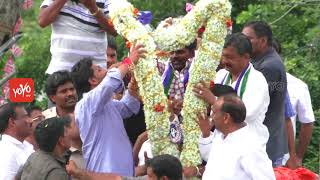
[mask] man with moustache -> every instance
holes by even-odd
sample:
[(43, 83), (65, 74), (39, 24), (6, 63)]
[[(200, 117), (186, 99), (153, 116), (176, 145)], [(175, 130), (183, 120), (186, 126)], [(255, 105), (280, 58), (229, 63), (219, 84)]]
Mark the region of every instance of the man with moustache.
[(162, 77), (162, 82), (164, 86), (165, 94), (171, 99), (183, 99), (186, 88), (189, 78), (189, 69), (191, 65), (193, 59), (195, 55), (196, 44), (196, 40), (194, 42), (182, 49), (177, 50), (170, 53), (170, 58), (168, 62), (167, 63), (161, 62), (157, 60), (157, 67), (159, 72)]
[(0, 180), (12, 180), (15, 176), (20, 168), (24, 165), (30, 155), (33, 151), (33, 147), (28, 143), (24, 140), (30, 135), (31, 135), (32, 129), (30, 122), (31, 122), (31, 118), (29, 117), (27, 112), (22, 104), (16, 104), (10, 102), (0, 106), (0, 135), (1, 133), (0, 142)]
[(244, 103), (247, 109), (246, 117), (245, 121), (250, 129), (260, 138), (261, 142), (265, 145), (269, 137), (268, 131), (265, 125), (263, 124), (270, 100), (268, 90), (268, 86), (267, 82), (262, 73), (256, 70), (250, 62), (250, 58), (252, 51), (252, 47), (250, 41), (246, 36), (241, 33), (237, 33), (227, 36), (225, 44), (222, 53), (222, 62), (225, 67), (225, 69), (218, 71), (214, 82), (218, 84), (228, 85), (234, 88), (238, 95)]
[(44, 111), (43, 115), (47, 118), (45, 119), (57, 116), (59, 117), (68, 115), (69, 114), (74, 112), (74, 109), (78, 98), (76, 90), (73, 81), (69, 72), (67, 71), (57, 71), (48, 77), (46, 84), (45, 90), (48, 97), (53, 104), (55, 104), (55, 107), (53, 107)]
[(78, 127), (75, 125), (74, 118), (74, 113), (76, 102), (77, 104), (78, 96), (75, 87), (75, 85), (72, 79), (70, 72), (66, 71), (57, 71), (48, 77), (46, 84), (46, 92), (48, 97), (51, 101), (57, 107), (53, 107), (43, 112), (43, 114), (46, 118), (70, 116), (71, 118), (71, 138), (70, 159), (72, 159), (78, 163), (80, 167), (84, 168), (84, 161), (82, 153), (82, 144)]
[(39, 123), (45, 119), (44, 115), (42, 113), (42, 109), (40, 107), (36, 106), (32, 106), (27, 109), (27, 111), (29, 116), (32, 120), (32, 133), (24, 140), (26, 141), (32, 145), (34, 150), (37, 150), (38, 148), (38, 146), (35, 140), (34, 133), (34, 131), (36, 127)]
[(74, 78), (77, 90), (82, 98), (77, 104), (75, 110), (75, 121), (80, 131), (80, 136), (83, 143), (83, 154), (86, 164), (86, 169), (90, 171), (116, 173), (127, 176), (132, 176), (134, 168), (132, 153), (132, 148), (129, 140), (124, 128), (123, 119), (131, 116), (139, 111), (140, 107), (140, 102), (138, 99), (137, 88), (132, 80), (128, 86), (128, 90), (120, 101), (112, 99), (113, 94), (122, 89), (122, 80), (132, 66), (137, 63), (140, 57), (144, 57), (145, 52), (142, 45), (136, 45), (131, 49), (129, 57), (124, 60), (118, 68), (113, 68), (108, 71), (104, 68), (98, 66), (93, 63), (91, 58), (87, 58), (80, 61), (72, 68), (72, 77)]
[[(275, 180), (275, 175), (273, 171), (271, 161), (268, 157), (265, 147), (261, 145), (260, 138), (256, 136), (245, 122), (246, 116), (246, 109), (245, 105), (238, 96), (232, 95), (224, 95), (226, 96), (221, 96), (212, 104), (209, 102), (212, 106), (212, 110), (213, 114), (211, 123), (205, 114), (198, 114), (198, 123), (202, 132), (207, 131), (209, 125), (213, 122), (216, 128), (205, 144), (200, 142), (199, 144), (200, 148), (201, 157), (205, 159), (207, 163), (202, 179), (204, 180), (219, 179), (232, 179), (243, 180), (252, 179)], [(209, 153), (204, 149), (200, 147), (211, 146)]]
[(269, 87), (270, 104), (267, 111), (266, 116), (264, 123), (268, 128), (270, 136), (267, 145), (266, 149), (270, 159), (271, 159), (274, 167), (281, 166), (284, 156), (288, 151), (288, 140), (286, 131), (285, 116), (284, 118), (285, 112), (284, 113), (285, 105), (285, 97), (287, 89), (287, 80), (284, 66), (282, 62), (281, 58), (277, 53), (272, 47), (272, 39), (273, 39), (271, 27), (267, 23), (263, 21), (253, 21), (246, 24), (241, 32), (246, 35), (250, 40), (253, 48), (252, 57), (251, 63), (253, 64), (254, 68), (261, 72), (265, 77), (268, 83)]

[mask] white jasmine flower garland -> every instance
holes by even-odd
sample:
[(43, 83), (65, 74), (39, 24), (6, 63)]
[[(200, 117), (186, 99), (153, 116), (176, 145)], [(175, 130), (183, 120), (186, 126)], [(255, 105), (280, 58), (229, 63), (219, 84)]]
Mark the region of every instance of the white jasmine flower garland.
[(184, 133), (184, 143), (180, 158), (181, 161), (184, 166), (195, 166), (201, 163), (200, 153), (198, 147), (198, 141), (200, 130), (197, 124), (197, 114), (205, 109), (206, 103), (194, 96), (191, 89), (198, 82), (203, 81), (208, 82), (214, 78), (216, 68), (219, 63), (221, 53), (225, 37), (227, 33), (226, 21), (230, 19), (231, 5), (228, 0), (200, 0), (188, 14), (182, 18), (180, 22), (172, 26), (164, 27), (163, 21), (151, 35), (146, 29), (135, 17), (135, 9), (127, 0), (110, 0), (110, 16), (117, 32), (131, 42), (137, 42), (143, 44), (148, 53), (146, 58), (140, 60), (135, 69), (135, 76), (139, 84), (140, 89), (140, 93), (143, 98), (146, 121), (149, 137), (154, 155), (163, 154), (170, 154), (179, 157), (179, 152), (174, 144), (169, 141), (169, 129), (168, 125), (169, 113), (166, 111), (167, 107), (167, 99), (164, 93), (163, 87), (160, 76), (156, 67), (156, 48), (167, 51), (174, 51), (182, 48), (194, 41), (198, 30), (203, 23), (207, 22), (206, 29), (200, 47), (190, 70), (190, 77), (184, 100), (184, 107), (182, 111), (184, 119), (183, 129)]

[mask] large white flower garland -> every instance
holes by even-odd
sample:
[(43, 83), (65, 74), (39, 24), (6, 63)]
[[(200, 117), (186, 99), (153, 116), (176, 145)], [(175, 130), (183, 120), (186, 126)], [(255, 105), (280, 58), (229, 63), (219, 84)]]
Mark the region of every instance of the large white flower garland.
[(140, 89), (140, 93), (143, 98), (145, 115), (149, 138), (151, 140), (152, 150), (155, 155), (167, 153), (179, 157), (179, 152), (176, 146), (169, 141), (168, 135), (169, 131), (168, 122), (169, 115), (166, 110), (167, 106), (167, 99), (164, 93), (161, 79), (156, 67), (156, 49), (171, 51), (183, 48), (195, 39), (197, 31), (205, 21), (207, 23), (205, 32), (204, 32), (202, 41), (190, 71), (190, 77), (187, 89), (185, 95), (183, 112), (184, 122), (183, 130), (184, 132), (184, 143), (182, 152), (180, 158), (184, 166), (195, 166), (201, 162), (198, 146), (198, 141), (200, 130), (196, 122), (197, 118), (196, 114), (204, 110), (206, 106), (205, 103), (194, 96), (191, 90), (194, 85), (202, 80), (208, 82), (214, 78), (216, 68), (219, 62), (221, 52), (225, 37), (227, 33), (226, 21), (230, 18), (231, 6), (228, 0), (200, 0), (193, 9), (175, 26), (164, 28), (161, 23), (151, 35), (135, 17), (135, 8), (127, 0), (110, 0), (110, 16), (115, 29), (130, 42), (138, 42), (143, 44), (148, 52), (146, 58), (140, 60), (135, 69), (135, 76), (139, 84)]

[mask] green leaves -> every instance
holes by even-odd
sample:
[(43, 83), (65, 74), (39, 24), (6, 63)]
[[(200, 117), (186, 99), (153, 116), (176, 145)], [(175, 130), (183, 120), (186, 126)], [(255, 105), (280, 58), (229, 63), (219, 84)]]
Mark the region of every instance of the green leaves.
[[(274, 38), (278, 39), (282, 46), (282, 56), (285, 61), (287, 71), (301, 79), (308, 84), (315, 113), (316, 119), (319, 120), (320, 116), (320, 88), (319, 84), (320, 76), (320, 63), (319, 59), (320, 55), (320, 26), (319, 22), (320, 16), (320, 3), (317, 4), (305, 1), (296, 0), (292, 1), (283, 1), (267, 1), (263, 4), (259, 3), (250, 4), (246, 10), (241, 12), (236, 19), (240, 27), (247, 22), (253, 20), (264, 20), (270, 23), (273, 30)], [(319, 123), (317, 122), (314, 130), (312, 142), (309, 148), (304, 161), (304, 166), (305, 166), (315, 172), (319, 171), (319, 154), (318, 150), (319, 144), (319, 136), (320, 132)]]

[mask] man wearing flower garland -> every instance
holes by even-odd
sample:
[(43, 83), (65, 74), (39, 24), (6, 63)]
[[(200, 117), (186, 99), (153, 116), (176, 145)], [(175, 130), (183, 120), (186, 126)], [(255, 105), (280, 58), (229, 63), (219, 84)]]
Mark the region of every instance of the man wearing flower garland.
[(176, 51), (170, 52), (170, 57), (169, 62), (165, 63), (157, 60), (157, 67), (161, 76), (162, 76), (162, 81), (164, 88), (165, 93), (169, 98), (170, 99), (183, 99), (186, 88), (189, 78), (189, 69), (191, 65), (193, 59), (195, 55), (196, 44), (196, 40), (194, 42), (182, 49), (180, 49)]
[(137, 113), (140, 107), (140, 103), (137, 98), (138, 97), (137, 90), (132, 84), (129, 84), (128, 91), (120, 101), (111, 99), (115, 91), (122, 89), (122, 79), (128, 72), (130, 67), (137, 63), (140, 57), (144, 57), (145, 52), (140, 44), (132, 48), (129, 58), (126, 58), (118, 68), (109, 69), (108, 74), (106, 69), (93, 64), (91, 59), (85, 59), (78, 62), (72, 69), (72, 76), (74, 77), (76, 86), (79, 93), (83, 93), (82, 99), (77, 104), (75, 110), (75, 118), (80, 132), (80, 136), (83, 143), (83, 154), (86, 164), (86, 169), (94, 172), (115, 173), (125, 176), (134, 176), (134, 168), (131, 144), (125, 131), (122, 119)]
[[(157, 67), (159, 72), (162, 77), (162, 81), (164, 88), (165, 93), (170, 100), (169, 103), (171, 114), (169, 119), (170, 123), (170, 141), (177, 144), (181, 144), (183, 140), (182, 130), (180, 124), (182, 120), (180, 113), (182, 108), (183, 100), (184, 95), (189, 78), (189, 69), (191, 65), (193, 59), (195, 55), (196, 41), (194, 42), (184, 48), (170, 53), (170, 58), (167, 63), (157, 60)], [(150, 140), (139, 142), (135, 145), (142, 148), (138, 148), (138, 152), (134, 153), (139, 157), (139, 165), (143, 165), (145, 162), (143, 153), (147, 151), (148, 157), (152, 157), (151, 150)]]
[(41, 9), (38, 20), (40, 26), (43, 28), (51, 24), (52, 25), (51, 44), (50, 50), (52, 55), (51, 61), (46, 71), (48, 75), (60, 70), (71, 70), (72, 66), (85, 57), (93, 57), (94, 63), (105, 67), (106, 53), (105, 48), (107, 43), (105, 31), (115, 36), (116, 33), (113, 27), (109, 25), (107, 17), (109, 2), (108, 0), (44, 0), (41, 5)]
[(170, 57), (168, 62), (164, 63), (157, 60), (157, 67), (162, 78), (162, 85), (163, 83), (165, 93), (172, 103), (174, 112), (172, 112), (170, 118), (169, 117), (170, 123), (170, 140), (174, 143), (181, 144), (183, 140), (182, 129), (181, 131), (180, 123), (182, 122), (182, 118), (180, 114), (182, 108), (184, 96), (188, 82), (189, 78), (189, 70), (193, 59), (195, 55), (196, 40), (189, 45), (182, 49), (177, 50), (170, 53)]

